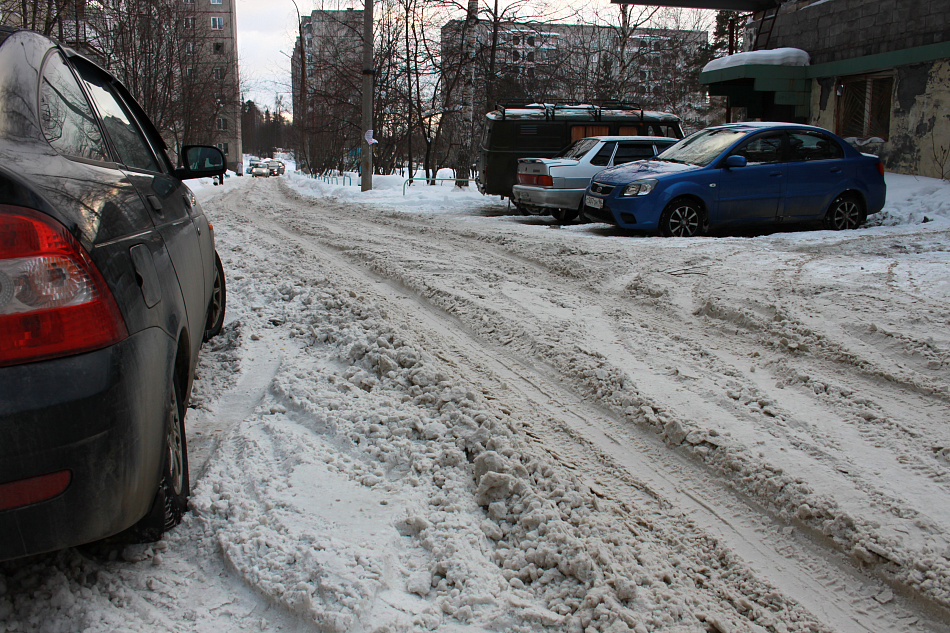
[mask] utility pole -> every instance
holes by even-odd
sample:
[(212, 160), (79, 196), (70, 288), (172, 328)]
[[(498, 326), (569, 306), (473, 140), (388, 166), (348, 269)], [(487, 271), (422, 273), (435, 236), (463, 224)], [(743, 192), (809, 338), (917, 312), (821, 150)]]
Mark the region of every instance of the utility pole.
[(372, 154), (374, 141), (372, 136), (373, 126), (373, 99), (374, 79), (373, 56), (373, 0), (364, 0), (363, 25), (363, 59), (362, 82), (362, 127), (365, 133), (364, 142), (361, 146), (361, 191), (367, 191), (372, 190), (373, 160)]

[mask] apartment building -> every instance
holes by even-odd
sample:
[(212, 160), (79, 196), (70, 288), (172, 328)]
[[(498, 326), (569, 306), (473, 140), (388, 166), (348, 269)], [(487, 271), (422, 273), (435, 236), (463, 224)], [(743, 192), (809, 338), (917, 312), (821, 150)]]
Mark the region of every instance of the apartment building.
[(292, 103), (294, 122), (297, 133), (295, 149), (301, 169), (321, 171), (336, 166), (342, 167), (341, 160), (349, 160), (348, 169), (355, 166), (361, 135), (361, 110), (363, 33), (363, 14), (361, 10), (348, 9), (344, 10), (314, 10), (311, 14), (302, 16), (292, 58)]
[[(475, 109), (489, 111), (498, 103), (514, 100), (547, 102), (568, 101), (612, 100), (639, 104), (648, 109), (667, 111), (689, 118), (690, 112), (701, 109), (708, 102), (697, 81), (697, 62), (707, 40), (706, 31), (650, 28), (623, 29), (613, 26), (504, 22), (496, 24), (481, 20), (475, 27), (472, 67)], [(462, 60), (462, 40), (465, 21), (453, 20), (443, 26), (441, 36), (443, 65), (450, 74), (459, 68), (451, 60)], [(448, 76), (442, 85), (453, 87), (453, 76)]]
[(184, 52), (191, 65), (185, 67), (183, 85), (195, 103), (200, 105), (195, 112), (198, 118), (194, 136), (189, 135), (189, 142), (214, 144), (224, 152), (229, 168), (240, 174), (243, 169), (243, 155), (241, 137), (241, 100), (237, 42), (236, 0), (179, 0), (186, 8), (180, 33), (184, 46)]

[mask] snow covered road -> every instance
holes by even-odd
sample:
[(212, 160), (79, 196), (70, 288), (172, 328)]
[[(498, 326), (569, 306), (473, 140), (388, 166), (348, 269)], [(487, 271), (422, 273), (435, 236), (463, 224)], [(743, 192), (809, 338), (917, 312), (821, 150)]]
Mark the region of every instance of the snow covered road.
[(299, 179), (242, 179), (198, 192), (215, 228), (230, 287), (225, 333), (204, 348), (189, 416), (193, 513), (157, 546), (71, 551), (0, 566), (0, 627), (21, 631), (425, 631), (875, 631), (950, 631), (950, 295), (947, 184), (927, 180), (891, 189), (884, 225), (848, 233), (806, 232), (684, 240), (620, 236), (603, 225), (552, 226), (546, 218), (510, 216), (504, 205), (472, 194), (411, 190), (406, 198), (353, 194)]

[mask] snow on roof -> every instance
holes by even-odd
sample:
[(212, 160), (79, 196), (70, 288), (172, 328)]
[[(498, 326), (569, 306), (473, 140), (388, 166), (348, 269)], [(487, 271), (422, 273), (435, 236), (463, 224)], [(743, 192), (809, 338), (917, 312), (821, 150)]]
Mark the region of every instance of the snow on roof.
[(810, 55), (803, 50), (794, 48), (779, 48), (777, 49), (743, 52), (721, 58), (715, 59), (705, 65), (702, 72), (707, 72), (735, 66), (752, 65), (799, 66), (808, 66), (810, 62)]

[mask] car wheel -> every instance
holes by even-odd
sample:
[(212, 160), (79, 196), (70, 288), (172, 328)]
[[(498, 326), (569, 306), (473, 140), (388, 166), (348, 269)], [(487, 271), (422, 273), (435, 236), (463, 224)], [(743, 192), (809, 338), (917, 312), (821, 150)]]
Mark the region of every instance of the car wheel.
[(187, 509), (187, 500), (190, 489), (186, 441), (184, 424), (185, 408), (177, 380), (170, 391), (163, 450), (163, 464), (162, 476), (151, 509), (130, 531), (132, 539), (137, 542), (152, 542), (158, 540), (167, 531), (178, 525)]
[(666, 208), (660, 217), (659, 226), (661, 234), (668, 237), (672, 236), (679, 237), (691, 237), (702, 234), (705, 229), (705, 222), (701, 208), (697, 203), (689, 199), (682, 198), (673, 201)]
[(552, 215), (560, 224), (568, 224), (574, 221), (580, 215), (580, 208), (572, 210), (563, 208), (561, 209), (557, 209)]
[(207, 320), (202, 340), (207, 341), (219, 334), (222, 328), (225, 316), (226, 302), (226, 287), (224, 271), (219, 256), (215, 252), (215, 272), (212, 293), (207, 312)]
[(866, 219), (866, 214), (860, 200), (855, 196), (846, 194), (842, 194), (835, 199), (830, 206), (824, 218), (825, 227), (832, 230), (838, 230), (857, 229)]

